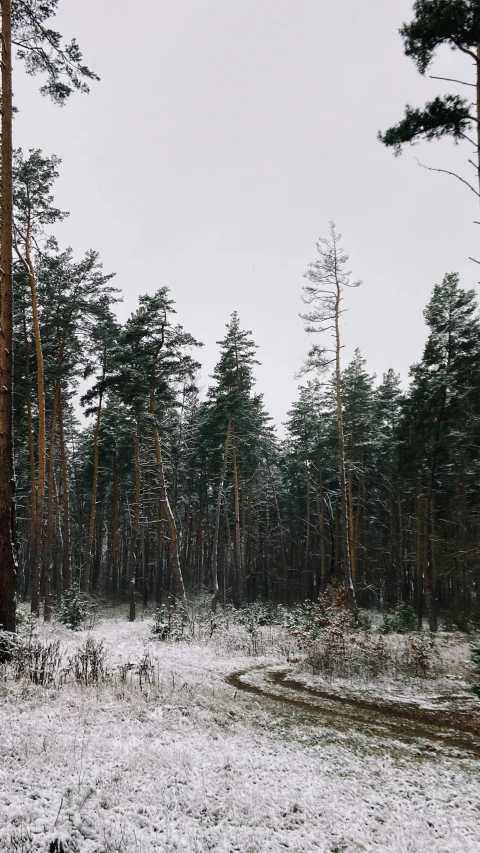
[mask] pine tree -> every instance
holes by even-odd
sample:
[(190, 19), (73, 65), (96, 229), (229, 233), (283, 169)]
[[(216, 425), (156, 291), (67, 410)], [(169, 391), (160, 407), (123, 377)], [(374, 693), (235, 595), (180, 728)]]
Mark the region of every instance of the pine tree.
[(333, 365), (335, 386), (338, 441), (338, 454), (342, 536), (342, 556), (344, 580), (350, 607), (355, 606), (355, 593), (352, 579), (350, 555), (344, 434), (340, 355), (341, 351), (340, 318), (344, 311), (342, 304), (346, 288), (357, 287), (361, 282), (351, 282), (351, 274), (347, 267), (348, 259), (341, 246), (341, 236), (337, 231), (335, 225), (331, 222), (329, 238), (321, 238), (317, 245), (318, 259), (310, 265), (305, 276), (311, 283), (303, 287), (303, 301), (310, 309), (301, 315), (305, 322), (306, 331), (313, 334), (324, 334), (329, 331), (333, 338), (334, 346), (333, 350), (316, 344), (311, 347), (303, 371), (317, 370), (323, 372)]
[[(457, 142), (466, 141), (471, 145), (476, 164), (477, 188), (464, 178), (445, 169), (432, 169), (455, 176), (466, 185), (480, 198), (480, 7), (477, 0), (417, 0), (414, 4), (414, 19), (409, 23), (405, 23), (400, 30), (406, 55), (412, 58), (420, 74), (425, 75), (430, 68), (439, 48), (444, 45), (472, 59), (475, 71), (473, 81), (460, 81), (447, 78), (434, 78), (472, 87), (476, 94), (473, 102), (456, 94), (440, 95), (420, 109), (406, 106), (404, 119), (378, 136), (386, 147), (392, 147), (396, 154), (400, 153), (404, 145), (448, 137)], [(468, 137), (473, 126), (475, 130), (475, 139)]]
[(31, 572), (32, 593), (31, 608), (33, 614), (39, 615), (40, 569), (44, 504), (46, 483), (47, 445), (44, 361), (40, 325), (36, 268), (41, 244), (45, 242), (45, 226), (52, 225), (68, 215), (53, 205), (52, 186), (58, 175), (58, 157), (45, 158), (39, 150), (31, 150), (27, 159), (20, 150), (15, 152), (13, 180), (14, 222), (14, 246), (16, 255), (25, 268), (30, 288), (37, 375), (38, 438), (37, 458), (36, 497), (35, 501), (36, 513)]
[(432, 297), (425, 311), (425, 318), (430, 331), (421, 362), (411, 368), (412, 384), (406, 403), (402, 431), (402, 462), (411, 476), (420, 478), (423, 503), (424, 546), (423, 569), (425, 589), (425, 600), (431, 631), (437, 629), (438, 597), (439, 590), (437, 566), (439, 555), (439, 520), (442, 527), (455, 503), (455, 473), (461, 467), (464, 475), (474, 448), (473, 459), (477, 455), (480, 376), (480, 323), (477, 313), (474, 291), (465, 291), (460, 288), (457, 274), (446, 275), (441, 284), (435, 286)]
[(0, 0), (2, 41), (1, 54), (2, 63), (1, 78), (2, 105), (1, 118), (1, 170), (0, 295), (0, 561), (0, 624), (5, 630), (14, 632), (16, 628), (15, 602), (16, 589), (15, 478), (13, 462), (13, 304), (13, 146), (12, 141), (13, 95), (12, 87), (13, 51), (16, 47), (19, 58), (25, 62), (27, 73), (45, 75), (46, 81), (40, 90), (58, 103), (64, 103), (74, 90), (88, 91), (86, 80), (96, 79), (96, 75), (82, 64), (82, 55), (75, 40), (64, 46), (60, 34), (49, 27), (48, 23), (58, 7), (58, 0), (46, 0), (40, 4), (33, 0)]

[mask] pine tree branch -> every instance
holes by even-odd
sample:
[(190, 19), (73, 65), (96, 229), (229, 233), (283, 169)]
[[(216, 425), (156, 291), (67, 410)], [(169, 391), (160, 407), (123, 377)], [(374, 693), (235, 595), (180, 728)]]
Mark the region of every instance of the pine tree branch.
[(449, 82), (453, 82), (471, 87), (476, 88), (476, 84), (460, 80), (454, 78), (450, 78), (432, 75), (429, 75), (430, 79), (436, 79), (445, 81)]

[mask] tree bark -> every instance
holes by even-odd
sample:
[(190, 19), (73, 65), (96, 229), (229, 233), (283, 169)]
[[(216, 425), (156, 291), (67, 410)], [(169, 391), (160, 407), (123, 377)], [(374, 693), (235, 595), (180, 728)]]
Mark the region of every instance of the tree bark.
[(341, 529), (343, 574), (347, 597), (347, 603), (350, 608), (355, 607), (355, 592), (352, 579), (350, 559), (348, 512), (347, 507), (347, 490), (345, 464), (345, 442), (344, 438), (340, 357), (341, 347), (339, 322), (341, 293), (339, 280), (336, 275), (335, 325), (335, 382), (338, 440), (339, 474), (341, 517)]
[(133, 523), (129, 555), (128, 578), (129, 600), (129, 619), (131, 622), (135, 621), (136, 614), (135, 601), (135, 586), (136, 562), (138, 547), (140, 520), (141, 477), (140, 470), (140, 437), (141, 433), (140, 418), (137, 417), (136, 425), (135, 446), (134, 456), (135, 464), (135, 495), (133, 513)]
[(151, 385), (149, 407), (149, 412), (151, 417), (152, 431), (155, 449), (161, 503), (163, 504), (163, 514), (166, 519), (169, 531), (169, 544), (172, 573), (172, 590), (175, 601), (185, 607), (187, 603), (185, 590), (179, 557), (178, 540), (175, 520), (171, 506), (168, 498), (164, 473), (161, 444), (157, 425), (155, 419), (155, 386), (156, 366), (164, 341), (163, 333), (162, 339), (157, 349), (156, 357), (151, 367)]
[(87, 556), (85, 575), (85, 586), (88, 591), (91, 585), (91, 570), (93, 555), (95, 536), (96, 508), (97, 502), (98, 480), (99, 456), (99, 440), (103, 398), (103, 391), (105, 379), (106, 369), (107, 349), (105, 344), (103, 358), (102, 374), (95, 426), (94, 431), (93, 458), (93, 472), (92, 495), (89, 529)]
[(52, 611), (52, 589), (53, 567), (53, 546), (54, 524), (54, 477), (55, 445), (58, 407), (58, 398), (60, 391), (59, 382), (55, 389), (51, 419), (50, 444), (49, 450), (48, 473), (47, 508), (47, 519), (45, 543), (45, 588), (44, 611), (44, 621), (48, 622), (51, 621)]
[(212, 550), (212, 578), (213, 594), (211, 602), (211, 608), (214, 614), (216, 611), (219, 594), (218, 571), (218, 545), (220, 525), (221, 509), (228, 457), (228, 453), (231, 434), (232, 421), (230, 417), (228, 424), (224, 448), (220, 481), (218, 490), (215, 515), (214, 536)]
[(323, 592), (326, 586), (326, 564), (325, 539), (324, 506), (323, 483), (323, 466), (320, 458), (317, 465), (318, 469), (317, 496), (317, 508), (320, 543), (320, 580), (321, 592)]
[(13, 452), (13, 266), (12, 250), (13, 228), (12, 127), (12, 52), (11, 29), (11, 0), (1, 0), (2, 24), (2, 55), (1, 168), (0, 294), (0, 509), (0, 624), (5, 631), (16, 632), (16, 569), (15, 514), (15, 482)]
[(163, 506), (163, 511), (166, 518), (169, 532), (170, 544), (170, 555), (172, 570), (172, 589), (174, 598), (176, 602), (184, 606), (186, 605), (186, 596), (180, 564), (179, 558), (178, 543), (176, 525), (172, 510), (168, 499), (164, 474), (161, 446), (157, 425), (152, 421), (152, 430), (153, 434), (161, 499)]
[(37, 367), (37, 396), (38, 418), (38, 462), (34, 550), (32, 564), (32, 587), (31, 610), (32, 614), (39, 616), (40, 580), (40, 569), (42, 542), (44, 502), (46, 481), (46, 426), (44, 366), (38, 305), (35, 270), (31, 254), (31, 212), (27, 210), (27, 222), (23, 255), (15, 241), (15, 248), (19, 259), (23, 264), (27, 272), (31, 294), (32, 315)]
[[(27, 429), (29, 458), (30, 480), (30, 525), (29, 548), (29, 556), (28, 565), (30, 564), (34, 552), (36, 509), (36, 474), (35, 451), (33, 428), (32, 405), (30, 386), (30, 353), (25, 312), (25, 305), (23, 311), (23, 324), (24, 338), (25, 360), (26, 400), (27, 414)], [(28, 587), (30, 576), (29, 569), (25, 580), (25, 593)]]
[(111, 556), (110, 579), (110, 589), (113, 596), (116, 596), (118, 589), (118, 566), (119, 544), (119, 493), (117, 451), (114, 452), (113, 469), (112, 496), (112, 533)]
[[(242, 573), (241, 546), (240, 537), (240, 502), (239, 487), (238, 464), (235, 442), (233, 438), (232, 447), (233, 478), (234, 484), (234, 517), (235, 521), (234, 534), (234, 558), (235, 580), (234, 586), (236, 602), (235, 603), (237, 607), (243, 602), (244, 596), (244, 588)], [(232, 437), (233, 435), (233, 426), (232, 428)]]
[(62, 559), (63, 591), (66, 592), (70, 590), (72, 582), (71, 557), (70, 550), (70, 527), (69, 504), (69, 486), (67, 460), (64, 430), (63, 413), (63, 405), (61, 389), (59, 394), (58, 415), (59, 436), (60, 454), (60, 461), (62, 484), (63, 531), (63, 536)]

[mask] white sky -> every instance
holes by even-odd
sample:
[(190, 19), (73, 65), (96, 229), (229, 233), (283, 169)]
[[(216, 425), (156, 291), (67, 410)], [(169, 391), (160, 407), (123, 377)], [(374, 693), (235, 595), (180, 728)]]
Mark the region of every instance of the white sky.
[[(302, 275), (316, 253), (315, 244), (333, 218), (344, 238), (354, 275), (363, 279), (363, 287), (348, 294), (349, 313), (344, 318), (345, 363), (359, 345), (371, 371), (381, 375), (390, 365), (406, 379), (409, 365), (420, 357), (426, 334), (422, 313), (433, 286), (447, 272), (460, 271), (463, 286), (476, 287), (479, 272), (469, 258), (479, 241), (472, 220), (479, 218), (475, 196), (454, 179), (418, 168), (415, 157), (433, 166), (462, 168), (468, 154), (446, 141), (411, 149), (397, 159), (377, 141), (375, 134), (401, 118), (405, 103), (419, 106), (436, 94), (459, 90), (452, 85), (421, 78), (403, 52), (398, 26), (411, 18), (412, 0), (340, 0), (63, 0), (54, 27), (79, 41), (86, 63), (102, 77), (89, 96), (75, 95), (63, 110), (37, 95), (39, 80), (27, 78), (17, 65), (14, 89), (20, 113), (15, 122), (15, 145), (57, 154), (63, 160), (55, 201), (72, 214), (58, 232), (62, 245), (71, 245), (78, 256), (90, 247), (99, 250), (106, 272), (116, 271), (116, 285), (123, 290), (122, 319), (136, 308), (138, 295), (168, 284), (176, 301), (179, 321), (206, 346), (200, 352), (205, 385), (218, 357), (216, 345), (234, 308), (259, 345), (258, 386), (277, 425), (283, 421), (297, 391), (294, 377), (309, 344), (300, 320)], [(432, 73), (454, 76), (470, 75), (469, 60), (444, 52)]]

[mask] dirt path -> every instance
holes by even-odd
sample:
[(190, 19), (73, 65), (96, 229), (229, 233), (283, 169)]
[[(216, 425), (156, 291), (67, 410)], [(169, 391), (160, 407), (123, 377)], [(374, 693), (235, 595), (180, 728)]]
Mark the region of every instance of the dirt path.
[(412, 703), (403, 703), (330, 693), (321, 689), (306, 687), (296, 681), (288, 670), (270, 670), (263, 665), (232, 674), (226, 681), (237, 690), (247, 692), (298, 711), (311, 722), (345, 730), (353, 729), (366, 734), (394, 738), (412, 744), (424, 741), (441, 746), (451, 747), (480, 757), (480, 715), (473, 712), (460, 714), (450, 711), (423, 708)]

